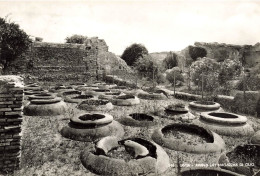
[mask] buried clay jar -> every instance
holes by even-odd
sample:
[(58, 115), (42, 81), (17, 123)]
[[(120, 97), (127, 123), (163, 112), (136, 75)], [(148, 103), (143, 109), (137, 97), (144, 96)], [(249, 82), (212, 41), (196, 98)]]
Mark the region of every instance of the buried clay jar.
[(119, 106), (131, 106), (139, 104), (140, 102), (139, 98), (135, 97), (137, 96), (131, 95), (121, 95), (123, 96), (119, 96), (114, 99), (110, 100), (112, 101), (112, 104)]
[(63, 99), (56, 97), (55, 97), (51, 99), (48, 95), (46, 99), (45, 100), (42, 96), (41, 99), (31, 99), (29, 103), (24, 107), (24, 114), (30, 116), (48, 116), (61, 115), (65, 113), (67, 108), (66, 103), (61, 100)]
[(124, 134), (124, 130), (120, 124), (116, 121), (114, 121), (112, 116), (108, 114), (96, 113), (90, 114), (92, 113), (86, 113), (77, 115), (71, 117), (70, 121), (68, 125), (62, 128), (61, 132), (62, 136), (73, 140), (84, 141), (91, 142), (102, 138), (108, 136), (113, 136), (122, 137)]
[(85, 100), (80, 103), (77, 107), (78, 109), (90, 111), (105, 111), (112, 110), (114, 107), (112, 103), (110, 101), (106, 100), (94, 99), (90, 99), (92, 100)]
[(131, 138), (120, 140), (115, 137), (108, 136), (108, 137), (103, 138), (96, 144), (95, 149), (91, 150), (86, 150), (82, 152), (80, 157), (83, 165), (92, 172), (96, 174), (107, 175), (133, 175), (162, 174), (170, 167), (169, 158), (166, 152), (158, 145), (153, 142), (140, 138)]
[(252, 136), (254, 132), (253, 128), (247, 123), (247, 117), (243, 116), (237, 114), (220, 112), (205, 112), (201, 113), (200, 118), (194, 121), (194, 123), (199, 125), (207, 129), (209, 129), (221, 135), (232, 136)]
[(181, 124), (178, 123), (174, 124), (168, 125), (162, 128), (156, 129), (152, 135), (152, 139), (157, 143), (163, 146), (173, 150), (188, 152), (193, 153), (211, 153), (220, 152), (225, 150), (225, 143), (223, 139), (217, 134), (208, 130), (205, 129), (199, 126), (191, 124)]
[(132, 113), (134, 114), (129, 114), (129, 115), (118, 120), (121, 124), (128, 126), (141, 127), (148, 127), (156, 125), (157, 123), (158, 118), (156, 118), (153, 116), (147, 114), (141, 113)]

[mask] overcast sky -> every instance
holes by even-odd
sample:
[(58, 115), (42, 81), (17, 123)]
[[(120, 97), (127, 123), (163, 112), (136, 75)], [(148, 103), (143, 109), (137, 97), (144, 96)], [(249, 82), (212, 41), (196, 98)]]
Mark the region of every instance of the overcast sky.
[(9, 18), (19, 24), (22, 29), (30, 35), (41, 37), (47, 42), (65, 42), (65, 38), (74, 34), (78, 34), (85, 35), (89, 37), (96, 36), (105, 40), (109, 47), (110, 51), (120, 55), (126, 47), (134, 43), (141, 43), (145, 45), (149, 52), (172, 51), (178, 51), (192, 44), (196, 41), (205, 42), (214, 42), (236, 44), (254, 44), (260, 41), (260, 1), (223, 1), (216, 0), (165, 1), (103, 1), (50, 1), (46, 2), (36, 1), (0, 1), (0, 17), (4, 17), (9, 14)]

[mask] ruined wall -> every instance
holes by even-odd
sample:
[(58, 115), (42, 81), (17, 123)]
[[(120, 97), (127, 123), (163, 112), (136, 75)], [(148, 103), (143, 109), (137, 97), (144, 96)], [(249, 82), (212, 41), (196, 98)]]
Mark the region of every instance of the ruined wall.
[(21, 138), (20, 131), (21, 133), (22, 115), (22, 111), (23, 89), (23, 83), (21, 77), (15, 76), (0, 76), (0, 171), (12, 171), (18, 168), (20, 163)]
[(258, 63), (260, 63), (260, 45), (259, 43), (253, 46), (251, 45), (233, 45), (227, 44), (221, 43), (223, 44), (215, 43), (209, 43), (195, 42), (194, 46), (202, 47), (206, 49), (207, 51), (207, 57), (209, 57), (217, 60), (218, 61), (222, 61), (226, 59), (238, 59), (247, 67), (252, 67), (256, 65)]
[[(113, 59), (108, 53), (108, 47), (105, 41), (96, 37), (94, 37), (86, 40), (84, 44), (64, 44), (54, 43), (38, 42), (34, 42), (29, 50), (13, 62), (9, 67), (8, 74), (18, 74), (25, 75), (26, 78), (30, 78), (32, 82), (35, 79), (41, 81), (58, 82), (70, 81), (79, 82), (86, 82), (90, 80), (100, 80), (102, 79), (108, 64), (111, 62), (105, 62)], [(120, 64), (116, 67), (121, 67)], [(125, 65), (121, 66), (125, 68)]]
[[(85, 49), (85, 45), (69, 44), (58, 44), (48, 43), (34, 42), (31, 48), (13, 63), (9, 68), (8, 73), (11, 74), (24, 74), (29, 75), (35, 78), (40, 81), (45, 81), (58, 82), (66, 80), (77, 81), (86, 81), (92, 77), (96, 77), (96, 71), (95, 73), (96, 63), (95, 61), (96, 57), (92, 57), (95, 53), (88, 54), (88, 50)], [(88, 65), (88, 67), (85, 66)]]

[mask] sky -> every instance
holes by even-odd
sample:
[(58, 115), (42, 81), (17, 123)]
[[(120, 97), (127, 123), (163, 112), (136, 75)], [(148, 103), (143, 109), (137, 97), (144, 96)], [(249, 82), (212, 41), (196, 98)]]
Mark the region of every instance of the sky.
[(163, 0), (158, 1), (146, 0), (103, 1), (99, 0), (86, 1), (65, 1), (61, 0), (51, 1), (4, 1), (0, 0), (0, 17), (3, 18), (8, 15), (8, 19), (19, 24), (21, 29), (31, 36), (40, 37), (46, 42), (65, 43), (65, 38), (74, 34), (84, 35), (90, 37), (98, 36), (100, 39), (104, 39), (109, 47), (109, 51), (113, 52), (118, 55), (122, 54), (125, 48), (134, 43), (141, 43), (147, 48), (149, 52), (174, 51), (179, 51), (196, 42), (213, 42), (235, 44), (248, 44), (253, 45), (260, 41), (260, 1), (252, 0), (227, 0), (223, 1), (219, 0), (179, 0), (175, 1)]

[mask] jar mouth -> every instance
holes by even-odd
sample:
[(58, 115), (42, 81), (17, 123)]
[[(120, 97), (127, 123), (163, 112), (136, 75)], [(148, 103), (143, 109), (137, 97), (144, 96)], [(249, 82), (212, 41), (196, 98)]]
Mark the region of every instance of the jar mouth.
[(167, 134), (167, 133), (177, 131), (182, 133), (186, 133), (191, 135), (195, 135), (200, 137), (204, 139), (207, 143), (212, 143), (214, 142), (214, 138), (212, 133), (211, 133), (207, 130), (196, 125), (192, 125), (178, 124), (171, 124), (166, 126), (161, 130), (163, 134)]
[(99, 114), (86, 114), (79, 117), (79, 119), (83, 121), (89, 121), (89, 120), (93, 121), (105, 118), (105, 115)]
[(135, 113), (128, 115), (131, 116), (134, 120), (141, 121), (154, 121), (154, 118), (152, 116), (142, 113)]
[(133, 95), (125, 95), (117, 97), (117, 99), (126, 99), (124, 100), (129, 99), (134, 99), (136, 97)]
[(225, 113), (221, 113), (213, 112), (212, 113), (208, 113), (208, 115), (213, 116), (219, 118), (224, 118), (227, 119), (225, 118), (234, 119), (238, 118), (238, 116), (234, 114)]

